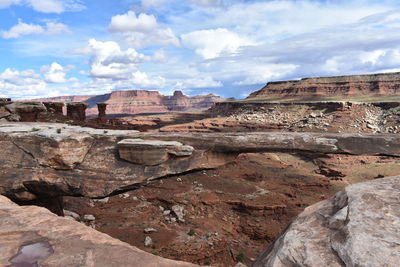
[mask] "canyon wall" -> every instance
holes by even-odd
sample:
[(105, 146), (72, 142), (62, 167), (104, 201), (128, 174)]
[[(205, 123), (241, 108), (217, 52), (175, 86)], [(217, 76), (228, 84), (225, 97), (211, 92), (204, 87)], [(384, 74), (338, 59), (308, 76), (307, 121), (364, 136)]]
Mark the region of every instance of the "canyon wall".
[(344, 97), (375, 97), (400, 96), (400, 72), (396, 73), (389, 73), (365, 75), (337, 76), (333, 77), (311, 78), (306, 78), (299, 80), (272, 82), (267, 83), (265, 87), (249, 95), (248, 99), (255, 99), (278, 100), (281, 98), (296, 100), (305, 100), (322, 99)]
[(89, 105), (86, 111), (86, 115), (96, 115), (98, 112), (96, 104), (100, 102), (107, 103), (107, 114), (126, 114), (149, 113), (155, 113), (173, 111), (203, 110), (211, 107), (214, 103), (224, 101), (224, 99), (212, 94), (189, 97), (185, 95), (180, 91), (175, 91), (172, 96), (165, 96), (156, 91), (134, 90), (130, 90), (128, 91), (115, 91), (109, 94), (90, 96), (67, 96), (48, 98), (35, 99), (34, 101), (74, 102), (83, 102)]

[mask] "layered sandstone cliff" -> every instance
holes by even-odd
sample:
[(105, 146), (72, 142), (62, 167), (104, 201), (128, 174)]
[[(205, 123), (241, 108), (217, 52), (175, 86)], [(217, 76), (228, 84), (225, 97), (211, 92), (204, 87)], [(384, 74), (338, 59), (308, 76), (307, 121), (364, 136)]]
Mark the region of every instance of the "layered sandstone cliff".
[(308, 78), (299, 80), (272, 82), (266, 84), (268, 85), (249, 95), (248, 99), (256, 99), (277, 100), (285, 98), (289, 100), (313, 100), (345, 97), (349, 98), (366, 97), (375, 97), (400, 96), (400, 72), (395, 73), (389, 73), (365, 75), (338, 76), (334, 77)]
[(189, 97), (185, 95), (180, 91), (175, 91), (172, 96), (165, 96), (156, 91), (134, 90), (127, 91), (115, 91), (109, 94), (90, 96), (66, 96), (50, 98), (35, 99), (35, 101), (73, 102), (83, 102), (89, 105), (87, 112), (86, 110), (87, 115), (94, 115), (98, 113), (96, 103), (101, 102), (107, 103), (107, 114), (126, 114), (149, 113), (155, 113), (173, 111), (204, 110), (210, 108), (214, 103), (224, 101), (224, 99), (212, 94)]

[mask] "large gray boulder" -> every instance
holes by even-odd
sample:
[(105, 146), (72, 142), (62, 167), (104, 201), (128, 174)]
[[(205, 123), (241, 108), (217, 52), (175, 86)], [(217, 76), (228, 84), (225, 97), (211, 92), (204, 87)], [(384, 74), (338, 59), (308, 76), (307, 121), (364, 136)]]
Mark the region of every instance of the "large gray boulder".
[(400, 176), (375, 180), (370, 182), (355, 184), (347, 187), (330, 199), (323, 201), (309, 207), (294, 220), (284, 233), (260, 255), (253, 267), (265, 267), (302, 266), (313, 267), (328, 266), (332, 267), (339, 266), (357, 266), (374, 267), (381, 266), (390, 267), (399, 266), (400, 260)]

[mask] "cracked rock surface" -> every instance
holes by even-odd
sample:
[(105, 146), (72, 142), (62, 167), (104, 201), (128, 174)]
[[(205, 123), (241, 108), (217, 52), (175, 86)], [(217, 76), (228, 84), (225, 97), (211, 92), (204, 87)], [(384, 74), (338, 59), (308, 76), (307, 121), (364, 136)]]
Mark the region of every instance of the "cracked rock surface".
[(349, 186), (331, 198), (308, 207), (291, 224), (284, 233), (260, 255), (254, 266), (258, 267), (303, 266), (364, 266), (368, 267), (383, 266), (398, 266), (400, 259), (400, 176), (395, 176)]

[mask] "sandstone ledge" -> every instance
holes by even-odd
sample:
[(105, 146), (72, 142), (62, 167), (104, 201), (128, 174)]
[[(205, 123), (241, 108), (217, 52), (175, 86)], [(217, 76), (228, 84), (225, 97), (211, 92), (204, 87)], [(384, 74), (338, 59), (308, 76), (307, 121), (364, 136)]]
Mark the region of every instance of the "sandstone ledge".
[[(395, 134), (348, 134), (269, 132), (249, 133), (141, 133), (133, 131), (123, 131), (101, 130), (56, 124), (30, 123), (0, 124), (0, 161), (2, 165), (0, 172), (0, 193), (15, 200), (30, 201), (44, 195), (49, 198), (65, 195), (95, 197), (104, 197), (118, 191), (130, 189), (154, 179), (200, 169), (216, 168), (232, 161), (239, 153), (254, 152), (269, 152), (274, 151), (289, 152), (304, 151), (325, 154), (385, 155), (400, 156), (400, 137)], [(122, 141), (126, 139), (144, 139), (144, 141)], [(149, 163), (138, 157), (145, 154)], [(174, 143), (164, 143), (170, 140)], [(170, 144), (165, 146), (159, 144)]]
[(31, 244), (37, 242), (45, 242), (50, 244), (53, 253), (38, 262), (40, 266), (67, 266), (71, 267), (86, 266), (106, 267), (113, 266), (135, 266), (140, 267), (145, 266), (154, 267), (197, 266), (192, 264), (165, 259), (145, 252), (97, 231), (82, 224), (65, 218), (56, 216), (44, 208), (29, 206), (20, 207), (4, 197), (0, 196), (0, 266), (9, 266), (9, 260), (18, 254), (20, 248), (24, 245)]

